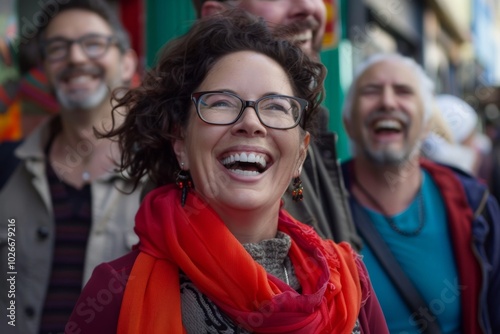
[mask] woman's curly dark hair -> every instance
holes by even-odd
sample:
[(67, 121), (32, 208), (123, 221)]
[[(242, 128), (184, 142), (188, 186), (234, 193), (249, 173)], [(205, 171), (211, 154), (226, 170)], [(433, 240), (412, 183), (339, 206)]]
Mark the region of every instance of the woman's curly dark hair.
[[(190, 95), (197, 89), (216, 62), (225, 55), (240, 51), (253, 51), (266, 55), (280, 64), (289, 76), (295, 96), (306, 99), (309, 103), (301, 124), (302, 128), (310, 132), (314, 129), (315, 121), (324, 94), (323, 83), (326, 72), (324, 66), (305, 55), (300, 48), (287, 41), (286, 36), (274, 36), (264, 21), (240, 10), (233, 10), (224, 14), (219, 14), (198, 20), (187, 34), (167, 44), (161, 52), (156, 66), (148, 72), (140, 86), (127, 92), (124, 96), (117, 98), (113, 111), (113, 116), (122, 110), (126, 112), (124, 123), (114, 127), (103, 137), (118, 138), (122, 152), (120, 171), (125, 171), (136, 184), (146, 175), (158, 186), (172, 182), (179, 167), (172, 145), (172, 140), (178, 138), (189, 119), (191, 103)], [(259, 80), (259, 78), (241, 78), (241, 80)]]

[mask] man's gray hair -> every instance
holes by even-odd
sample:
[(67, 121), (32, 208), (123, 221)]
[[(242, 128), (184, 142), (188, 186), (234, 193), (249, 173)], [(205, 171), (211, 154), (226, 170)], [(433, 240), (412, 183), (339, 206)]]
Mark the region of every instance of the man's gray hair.
[(342, 112), (343, 114), (343, 118), (349, 120), (351, 116), (356, 90), (357, 82), (364, 73), (375, 64), (385, 61), (398, 62), (405, 65), (412, 71), (418, 79), (419, 90), (421, 94), (424, 111), (424, 121), (427, 122), (430, 118), (433, 108), (433, 104), (434, 84), (419, 64), (411, 58), (395, 53), (378, 53), (369, 57), (357, 67), (354, 73), (353, 81), (347, 93)]

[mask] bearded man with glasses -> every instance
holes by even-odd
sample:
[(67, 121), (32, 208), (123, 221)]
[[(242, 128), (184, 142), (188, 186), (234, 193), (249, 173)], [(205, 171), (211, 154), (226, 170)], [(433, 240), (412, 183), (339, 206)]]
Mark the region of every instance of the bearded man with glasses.
[[(38, 32), (40, 57), (50, 85), (61, 106), (60, 114), (38, 127), (18, 148), (15, 154), (22, 161), (0, 192), (0, 253), (3, 262), (11, 258), (8, 272), (14, 273), (5, 277), (7, 270), (3, 270), (0, 286), (0, 307), (4, 310), (11, 306), (8, 319), (0, 322), (0, 333), (62, 333), (83, 284), (87, 281), (96, 265), (126, 253), (138, 239), (133, 231), (134, 217), (139, 205), (139, 190), (130, 194), (132, 184), (114, 170), (120, 158), (120, 149), (112, 140), (96, 138), (93, 130), (102, 131), (111, 125), (111, 96), (116, 89), (128, 87), (136, 68), (137, 61), (128, 37), (114, 11), (103, 1), (78, 1), (71, 0), (58, 5), (58, 10)], [(123, 89), (116, 92), (123, 95)]]

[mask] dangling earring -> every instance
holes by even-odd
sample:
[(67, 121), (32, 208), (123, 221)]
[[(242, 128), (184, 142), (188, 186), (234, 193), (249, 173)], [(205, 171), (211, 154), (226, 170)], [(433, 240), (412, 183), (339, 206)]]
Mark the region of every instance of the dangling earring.
[(192, 188), (192, 182), (190, 173), (187, 171), (183, 170), (184, 163), (181, 163), (181, 168), (178, 173), (176, 179), (176, 185), (182, 190), (181, 197), (181, 206), (184, 207), (187, 197), (189, 189)]
[(299, 176), (295, 178), (294, 177), (292, 193), (292, 198), (295, 202), (299, 202), (303, 200), (303, 189), (302, 182), (300, 178), (300, 176)]

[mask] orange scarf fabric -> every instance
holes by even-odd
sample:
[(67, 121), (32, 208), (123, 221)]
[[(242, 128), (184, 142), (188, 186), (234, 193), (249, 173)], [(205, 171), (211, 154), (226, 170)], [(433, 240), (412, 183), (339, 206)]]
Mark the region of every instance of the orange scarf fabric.
[(236, 323), (247, 330), (258, 333), (352, 333), (361, 306), (361, 288), (355, 254), (346, 243), (338, 245), (321, 239), (311, 228), (296, 221), (284, 211), (280, 211), (278, 228), (293, 239), (289, 254), (302, 289), (300, 294), (277, 278), (267, 273), (248, 253), (231, 233), (213, 210), (195, 193), (191, 192), (184, 207), (180, 206), (180, 192), (172, 185), (157, 188), (145, 198), (136, 217), (136, 231), (140, 239), (139, 248), (141, 252), (135, 262), (125, 291), (119, 318), (118, 333), (185, 333), (182, 322), (179, 270), (183, 271), (192, 281), (195, 286)]

